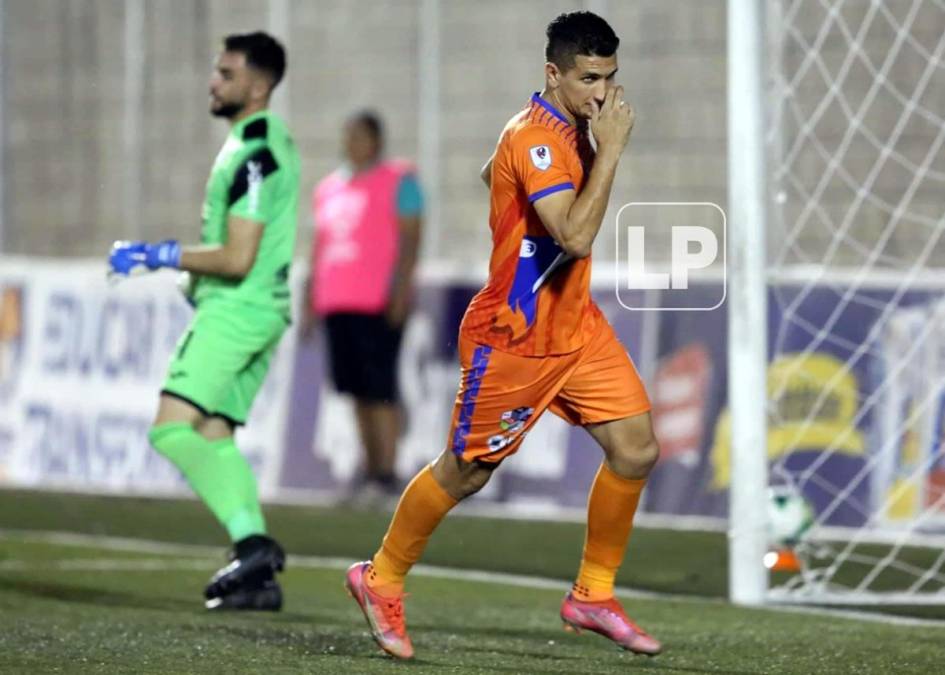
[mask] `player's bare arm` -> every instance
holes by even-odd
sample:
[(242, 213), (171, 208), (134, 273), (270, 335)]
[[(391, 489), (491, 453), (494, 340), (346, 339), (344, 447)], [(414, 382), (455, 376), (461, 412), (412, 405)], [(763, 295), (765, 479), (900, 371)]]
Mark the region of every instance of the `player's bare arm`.
[(229, 215), (227, 223), (227, 234), (226, 243), (221, 246), (198, 246), (184, 248), (181, 253), (180, 268), (195, 274), (241, 279), (249, 273), (255, 261), (264, 227), (262, 223), (233, 215)]
[(595, 110), (590, 121), (590, 128), (596, 142), (598, 151), (586, 185), (579, 196), (572, 190), (566, 190), (548, 196), (535, 202), (534, 206), (545, 227), (566, 253), (578, 258), (586, 257), (590, 254), (608, 204), (613, 181), (619, 159), (629, 139), (635, 117), (632, 106), (623, 101), (623, 87), (617, 86), (608, 90), (602, 104), (598, 107), (595, 101)]
[(412, 282), (418, 257), (421, 235), (422, 218), (418, 215), (398, 216), (399, 235), (398, 256), (395, 266), (386, 314), (386, 318), (391, 325), (398, 326), (403, 324), (406, 319), (409, 309)]

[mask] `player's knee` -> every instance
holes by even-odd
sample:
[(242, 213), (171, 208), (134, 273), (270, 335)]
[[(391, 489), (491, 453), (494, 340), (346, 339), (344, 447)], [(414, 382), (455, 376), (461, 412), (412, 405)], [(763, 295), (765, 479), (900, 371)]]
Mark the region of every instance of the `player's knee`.
[(482, 489), (490, 479), (492, 472), (492, 467), (475, 462), (467, 462), (455, 456), (447, 449), (438, 459), (432, 467), (433, 476), (448, 494), (456, 500), (462, 500)]
[(228, 419), (218, 416), (212, 416), (204, 419), (196, 426), (196, 431), (205, 439), (209, 441), (217, 441), (233, 437), (235, 429), (235, 423)]
[(458, 461), (457, 471), (450, 476), (444, 488), (454, 499), (462, 500), (480, 491), (488, 482), (491, 477), (492, 471), (477, 464)]
[(150, 446), (163, 455), (165, 451), (164, 448), (166, 443), (162, 442), (166, 436), (162, 432), (161, 425), (155, 424), (149, 428), (147, 435)]
[(181, 424), (154, 424), (149, 429), (147, 434), (150, 445), (159, 453), (173, 460), (179, 454), (178, 450), (180, 445), (181, 438)]
[(645, 468), (648, 474), (656, 464), (659, 458), (660, 450), (659, 445), (655, 438), (653, 438), (642, 448), (640, 460)]
[(655, 438), (651, 437), (642, 442), (624, 444), (615, 451), (609, 459), (611, 467), (617, 474), (629, 478), (643, 478), (647, 477), (659, 458), (659, 446)]
[(491, 477), (493, 472), (493, 467), (485, 466), (481, 464), (473, 462), (468, 465), (462, 476), (461, 487), (464, 498), (470, 496), (478, 492), (487, 484)]

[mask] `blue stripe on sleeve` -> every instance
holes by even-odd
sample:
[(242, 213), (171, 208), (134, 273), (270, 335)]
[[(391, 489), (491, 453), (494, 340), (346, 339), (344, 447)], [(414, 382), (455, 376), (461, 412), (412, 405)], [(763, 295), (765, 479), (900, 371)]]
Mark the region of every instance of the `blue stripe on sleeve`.
[(571, 190), (575, 189), (572, 182), (567, 182), (555, 185), (543, 189), (530, 195), (528, 198), (529, 202), (532, 203), (546, 196), (565, 190)]

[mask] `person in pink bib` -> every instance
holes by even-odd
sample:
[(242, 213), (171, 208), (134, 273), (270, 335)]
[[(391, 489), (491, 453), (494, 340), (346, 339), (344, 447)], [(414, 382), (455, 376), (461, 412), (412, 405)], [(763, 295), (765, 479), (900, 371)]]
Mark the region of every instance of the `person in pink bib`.
[(318, 183), (313, 192), (312, 210), (315, 229), (308, 298), (309, 319), (322, 319), (327, 333), (331, 374), (337, 390), (354, 396), (358, 428), (365, 453), (364, 483), (355, 498), (368, 504), (399, 495), (395, 472), (396, 445), (400, 424), (397, 379), (397, 363), (403, 327), (408, 316), (422, 226), (423, 198), (413, 165), (403, 160), (384, 158), (384, 134), (382, 122), (376, 113), (364, 110), (351, 116), (343, 128), (345, 163)]

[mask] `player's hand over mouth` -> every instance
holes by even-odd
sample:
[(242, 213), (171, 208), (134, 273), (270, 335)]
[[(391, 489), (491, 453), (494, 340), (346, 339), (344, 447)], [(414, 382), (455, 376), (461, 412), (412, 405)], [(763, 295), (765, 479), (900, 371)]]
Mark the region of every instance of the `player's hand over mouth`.
[(602, 105), (592, 101), (595, 110), (590, 121), (590, 127), (599, 151), (606, 149), (621, 152), (628, 142), (635, 119), (635, 112), (630, 104), (623, 100), (624, 90), (622, 86), (615, 86), (607, 91)]

